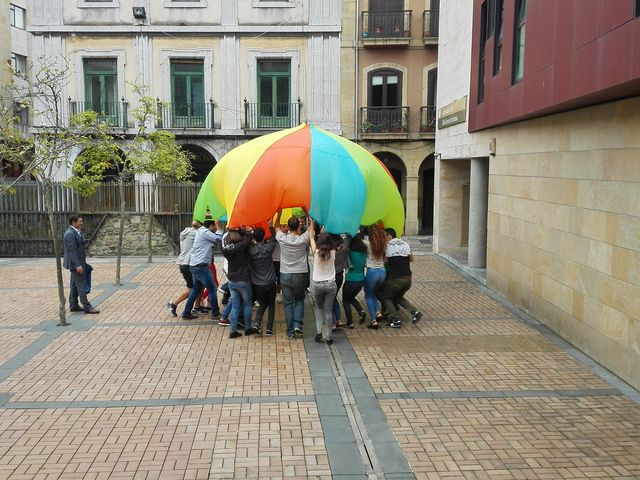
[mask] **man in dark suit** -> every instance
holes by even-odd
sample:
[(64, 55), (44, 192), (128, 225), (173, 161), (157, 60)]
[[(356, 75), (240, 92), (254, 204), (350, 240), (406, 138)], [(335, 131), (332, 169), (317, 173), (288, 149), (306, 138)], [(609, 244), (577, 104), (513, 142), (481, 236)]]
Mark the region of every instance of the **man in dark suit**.
[[(71, 274), (69, 301), (71, 311), (83, 311), (90, 314), (96, 314), (100, 311), (96, 309), (90, 304), (87, 298), (86, 289), (86, 273), (87, 267), (85, 245), (81, 231), (83, 227), (83, 218), (74, 214), (69, 217), (70, 226), (65, 233), (63, 238), (64, 246), (64, 268), (69, 269)], [(79, 297), (82, 307), (79, 306), (78, 297)]]

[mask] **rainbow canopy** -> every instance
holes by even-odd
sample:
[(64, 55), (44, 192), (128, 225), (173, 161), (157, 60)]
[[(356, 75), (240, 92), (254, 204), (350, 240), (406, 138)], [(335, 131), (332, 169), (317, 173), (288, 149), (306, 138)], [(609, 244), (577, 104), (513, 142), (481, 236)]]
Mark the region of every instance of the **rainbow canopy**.
[(231, 227), (257, 224), (271, 218), (279, 208), (302, 207), (330, 233), (355, 233), (360, 225), (368, 225), (381, 221), (401, 235), (404, 225), (404, 208), (400, 194), (393, 178), (384, 165), (374, 156), (362, 147), (339, 136), (309, 124), (302, 125), (259, 137), (243, 144), (227, 153), (210, 172), (199, 192), (194, 211), (195, 218), (204, 219), (207, 209), (215, 219), (226, 214)]

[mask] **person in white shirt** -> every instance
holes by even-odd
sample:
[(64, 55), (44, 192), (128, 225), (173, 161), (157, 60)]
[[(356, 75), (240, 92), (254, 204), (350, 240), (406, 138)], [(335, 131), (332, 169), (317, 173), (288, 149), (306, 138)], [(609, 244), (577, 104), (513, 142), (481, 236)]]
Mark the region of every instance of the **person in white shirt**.
[[(276, 232), (276, 239), (280, 245), (281, 250), (280, 261), (280, 282), (284, 306), (285, 317), (287, 329), (286, 336), (291, 339), (302, 336), (302, 331), (306, 290), (309, 284), (309, 268), (307, 256), (307, 251), (309, 244), (309, 232), (301, 233), (300, 219), (292, 216), (288, 221), (288, 233), (285, 233), (284, 228)], [(276, 218), (276, 225), (280, 224), (281, 211)]]
[(166, 305), (166, 309), (175, 317), (177, 316), (177, 306), (183, 301), (187, 299), (193, 287), (193, 277), (190, 271), (189, 263), (196, 234), (196, 231), (203, 225), (197, 220), (193, 220), (192, 226), (187, 227), (179, 234), (180, 242), (180, 253), (176, 261), (180, 271), (185, 281), (187, 287), (174, 301), (170, 302)]
[(311, 221), (308, 230), (314, 267), (312, 276), (315, 305), (316, 331), (315, 342), (322, 342), (323, 338), (323, 324), (326, 324), (326, 333), (324, 336), (325, 342), (329, 345), (333, 344), (332, 332), (334, 320), (333, 315), (333, 305), (337, 291), (335, 261), (336, 252), (334, 243), (329, 234), (321, 232), (316, 242), (315, 238), (314, 223), (315, 222)]

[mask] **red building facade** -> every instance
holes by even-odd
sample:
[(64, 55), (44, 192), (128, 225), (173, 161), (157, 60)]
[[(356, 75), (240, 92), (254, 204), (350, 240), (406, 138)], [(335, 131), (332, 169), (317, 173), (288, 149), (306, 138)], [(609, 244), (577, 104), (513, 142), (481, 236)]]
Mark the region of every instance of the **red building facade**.
[(548, 114), (633, 96), (640, 95), (640, 0), (474, 0), (469, 127), (470, 132)]

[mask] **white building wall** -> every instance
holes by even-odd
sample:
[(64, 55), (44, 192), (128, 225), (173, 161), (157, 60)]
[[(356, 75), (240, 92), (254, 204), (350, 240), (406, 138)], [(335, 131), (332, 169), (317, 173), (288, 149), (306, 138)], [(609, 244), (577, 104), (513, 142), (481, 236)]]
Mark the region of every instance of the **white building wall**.
[[(437, 104), (439, 109), (449, 104), (470, 94), (472, 23), (473, 12), (469, 0), (441, 0), (439, 32), (439, 46)], [(468, 133), (468, 112), (469, 108), (467, 99), (467, 121), (444, 129), (436, 129), (436, 152), (441, 154), (442, 159), (461, 159), (488, 155), (486, 150), (478, 152), (473, 135)]]

